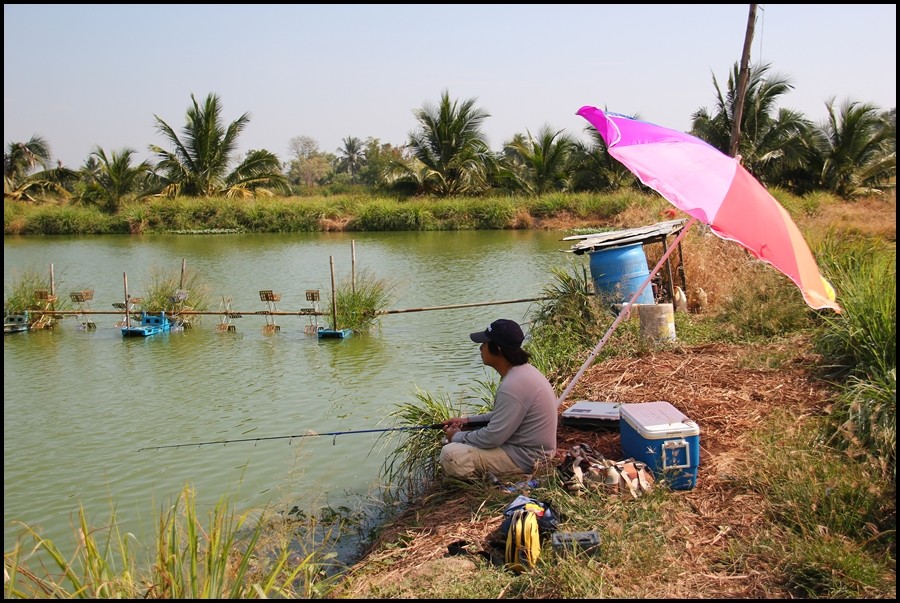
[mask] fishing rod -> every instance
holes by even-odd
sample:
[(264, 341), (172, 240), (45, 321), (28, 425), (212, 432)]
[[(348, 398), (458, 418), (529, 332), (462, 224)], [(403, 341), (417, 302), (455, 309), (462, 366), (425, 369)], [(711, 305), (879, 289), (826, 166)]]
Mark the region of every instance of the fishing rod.
[[(154, 446), (141, 447), (138, 452), (146, 450), (157, 450), (171, 448), (175, 448), (221, 444), (244, 442), (255, 442), (280, 439), (290, 439), (289, 444), (296, 438), (328, 436), (333, 436), (333, 445), (336, 445), (336, 437), (340, 435), (416, 430), (433, 429), (442, 429), (446, 426), (441, 422), (428, 425), (423, 425), (374, 429), (338, 431), (318, 433), (314, 432), (303, 434), (234, 439)], [(488, 421), (474, 421), (463, 424), (463, 429), (468, 429), (486, 426)]]

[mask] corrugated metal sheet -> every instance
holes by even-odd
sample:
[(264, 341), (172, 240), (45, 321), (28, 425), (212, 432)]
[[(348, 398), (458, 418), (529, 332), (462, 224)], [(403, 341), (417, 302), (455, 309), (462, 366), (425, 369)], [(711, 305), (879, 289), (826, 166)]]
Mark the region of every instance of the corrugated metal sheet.
[(567, 252), (582, 254), (586, 252), (611, 247), (616, 247), (640, 242), (644, 243), (661, 241), (670, 235), (676, 234), (686, 225), (687, 219), (677, 219), (646, 226), (607, 232), (569, 236), (562, 239), (564, 241), (576, 241)]

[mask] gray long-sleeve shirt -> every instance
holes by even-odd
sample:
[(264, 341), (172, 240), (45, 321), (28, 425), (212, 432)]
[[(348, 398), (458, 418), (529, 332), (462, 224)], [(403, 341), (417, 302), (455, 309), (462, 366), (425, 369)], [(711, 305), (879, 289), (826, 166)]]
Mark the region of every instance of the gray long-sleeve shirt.
[(512, 367), (501, 380), (495, 396), (493, 410), (487, 413), (468, 417), (472, 421), (490, 421), (486, 427), (471, 431), (460, 431), (454, 435), (453, 441), (467, 444), (481, 449), (502, 448), (513, 461), (527, 473), (533, 472), (536, 462), (552, 457), (555, 453), (557, 445), (557, 397), (551, 385), (544, 375), (530, 363)]

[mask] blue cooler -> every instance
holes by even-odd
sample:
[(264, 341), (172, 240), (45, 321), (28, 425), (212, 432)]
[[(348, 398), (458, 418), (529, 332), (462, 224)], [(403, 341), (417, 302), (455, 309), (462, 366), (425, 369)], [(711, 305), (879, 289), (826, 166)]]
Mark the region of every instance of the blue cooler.
[(668, 402), (624, 403), (620, 405), (620, 435), (624, 458), (632, 458), (645, 463), (653, 470), (656, 477), (665, 481), (674, 490), (688, 490), (695, 487), (700, 458), (699, 451), (699, 427)]

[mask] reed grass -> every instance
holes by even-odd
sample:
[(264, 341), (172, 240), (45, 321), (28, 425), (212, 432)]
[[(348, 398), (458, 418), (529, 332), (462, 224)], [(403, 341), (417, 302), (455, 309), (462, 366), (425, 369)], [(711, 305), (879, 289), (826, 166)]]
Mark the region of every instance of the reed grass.
[[(358, 332), (368, 331), (377, 327), (380, 315), (393, 301), (393, 293), (396, 286), (394, 282), (388, 279), (378, 277), (368, 269), (363, 269), (354, 276), (343, 277), (336, 287), (334, 299), (337, 310), (337, 328), (348, 328)], [(329, 305), (333, 304), (330, 299)]]
[[(23, 314), (28, 311), (28, 323), (30, 329), (53, 329), (59, 322), (62, 316), (43, 313), (45, 310), (60, 311), (67, 311), (73, 309), (73, 304), (67, 295), (60, 295), (59, 291), (64, 282), (63, 278), (54, 277), (54, 286), (52, 287), (49, 275), (45, 276), (34, 268), (27, 268), (20, 274), (14, 274), (12, 282), (4, 288), (4, 315), (10, 315)], [(46, 292), (49, 297), (51, 291), (56, 291), (56, 300), (51, 302), (47, 299), (39, 299), (38, 291)]]
[(210, 286), (204, 283), (201, 276), (193, 269), (187, 268), (182, 276), (180, 271), (168, 270), (158, 267), (152, 267), (150, 275), (150, 282), (147, 289), (147, 293), (142, 297), (141, 307), (147, 312), (156, 313), (164, 311), (185, 327), (198, 325), (202, 319), (201, 315), (178, 315), (182, 310), (205, 311), (209, 308)]
[[(265, 549), (260, 543), (268, 521), (262, 513), (254, 524), (247, 513), (237, 514), (224, 498), (211, 511), (208, 525), (204, 526), (197, 515), (195, 493), (187, 486), (173, 505), (160, 516), (153, 563), (142, 560), (132, 534), (122, 533), (114, 514), (107, 529), (100, 531), (89, 526), (82, 508), (76, 529), (79, 545), (73, 556), (67, 559), (53, 543), (27, 526), (23, 526), (35, 544), (27, 550), (21, 538), (14, 551), (5, 554), (4, 598), (119, 598), (176, 599), (306, 598), (323, 595), (334, 578), (326, 576), (331, 557), (312, 553), (298, 557), (287, 539)], [(50, 564), (38, 560), (45, 555)]]
[(34, 292), (39, 289), (49, 289), (45, 277), (32, 269), (26, 269), (20, 274), (13, 275), (13, 282), (5, 289), (4, 302), (4, 308), (5, 314), (20, 314), (26, 311), (35, 310), (39, 308)]
[(831, 236), (822, 244), (821, 261), (839, 293), (838, 300), (844, 310), (839, 316), (824, 315), (825, 326), (817, 341), (817, 348), (826, 358), (830, 365), (829, 375), (837, 377), (851, 375), (862, 377), (883, 376), (896, 367), (896, 244), (868, 238), (840, 239)]
[(594, 292), (594, 285), (586, 266), (573, 263), (567, 270), (563, 268), (552, 268), (554, 280), (542, 290), (542, 300), (533, 308), (529, 339), (526, 348), (531, 355), (531, 362), (545, 374), (551, 382), (558, 382), (566, 375), (572, 375), (586, 356), (585, 351), (592, 348), (616, 317)]
[[(441, 443), (441, 431), (424, 429), (418, 430), (383, 432), (380, 445), (387, 453), (380, 472), (384, 482), (392, 485), (385, 498), (406, 499), (418, 493), (422, 486), (436, 477)], [(417, 388), (412, 393), (413, 401), (399, 404), (388, 414), (386, 421), (396, 426), (415, 426), (436, 424), (451, 418), (486, 412), (492, 406), (493, 396), (497, 385), (486, 376), (484, 380), (477, 381), (472, 392), (454, 397), (444, 391), (433, 393)]]
[(844, 311), (839, 315), (824, 315), (815, 348), (823, 355), (825, 376), (843, 380), (844, 386), (836, 402), (829, 431), (833, 445), (859, 454), (870, 455), (883, 472), (885, 478), (896, 484), (896, 246), (877, 239), (868, 237), (841, 238), (829, 237), (823, 242), (823, 263), (828, 267), (839, 293), (838, 300)]

